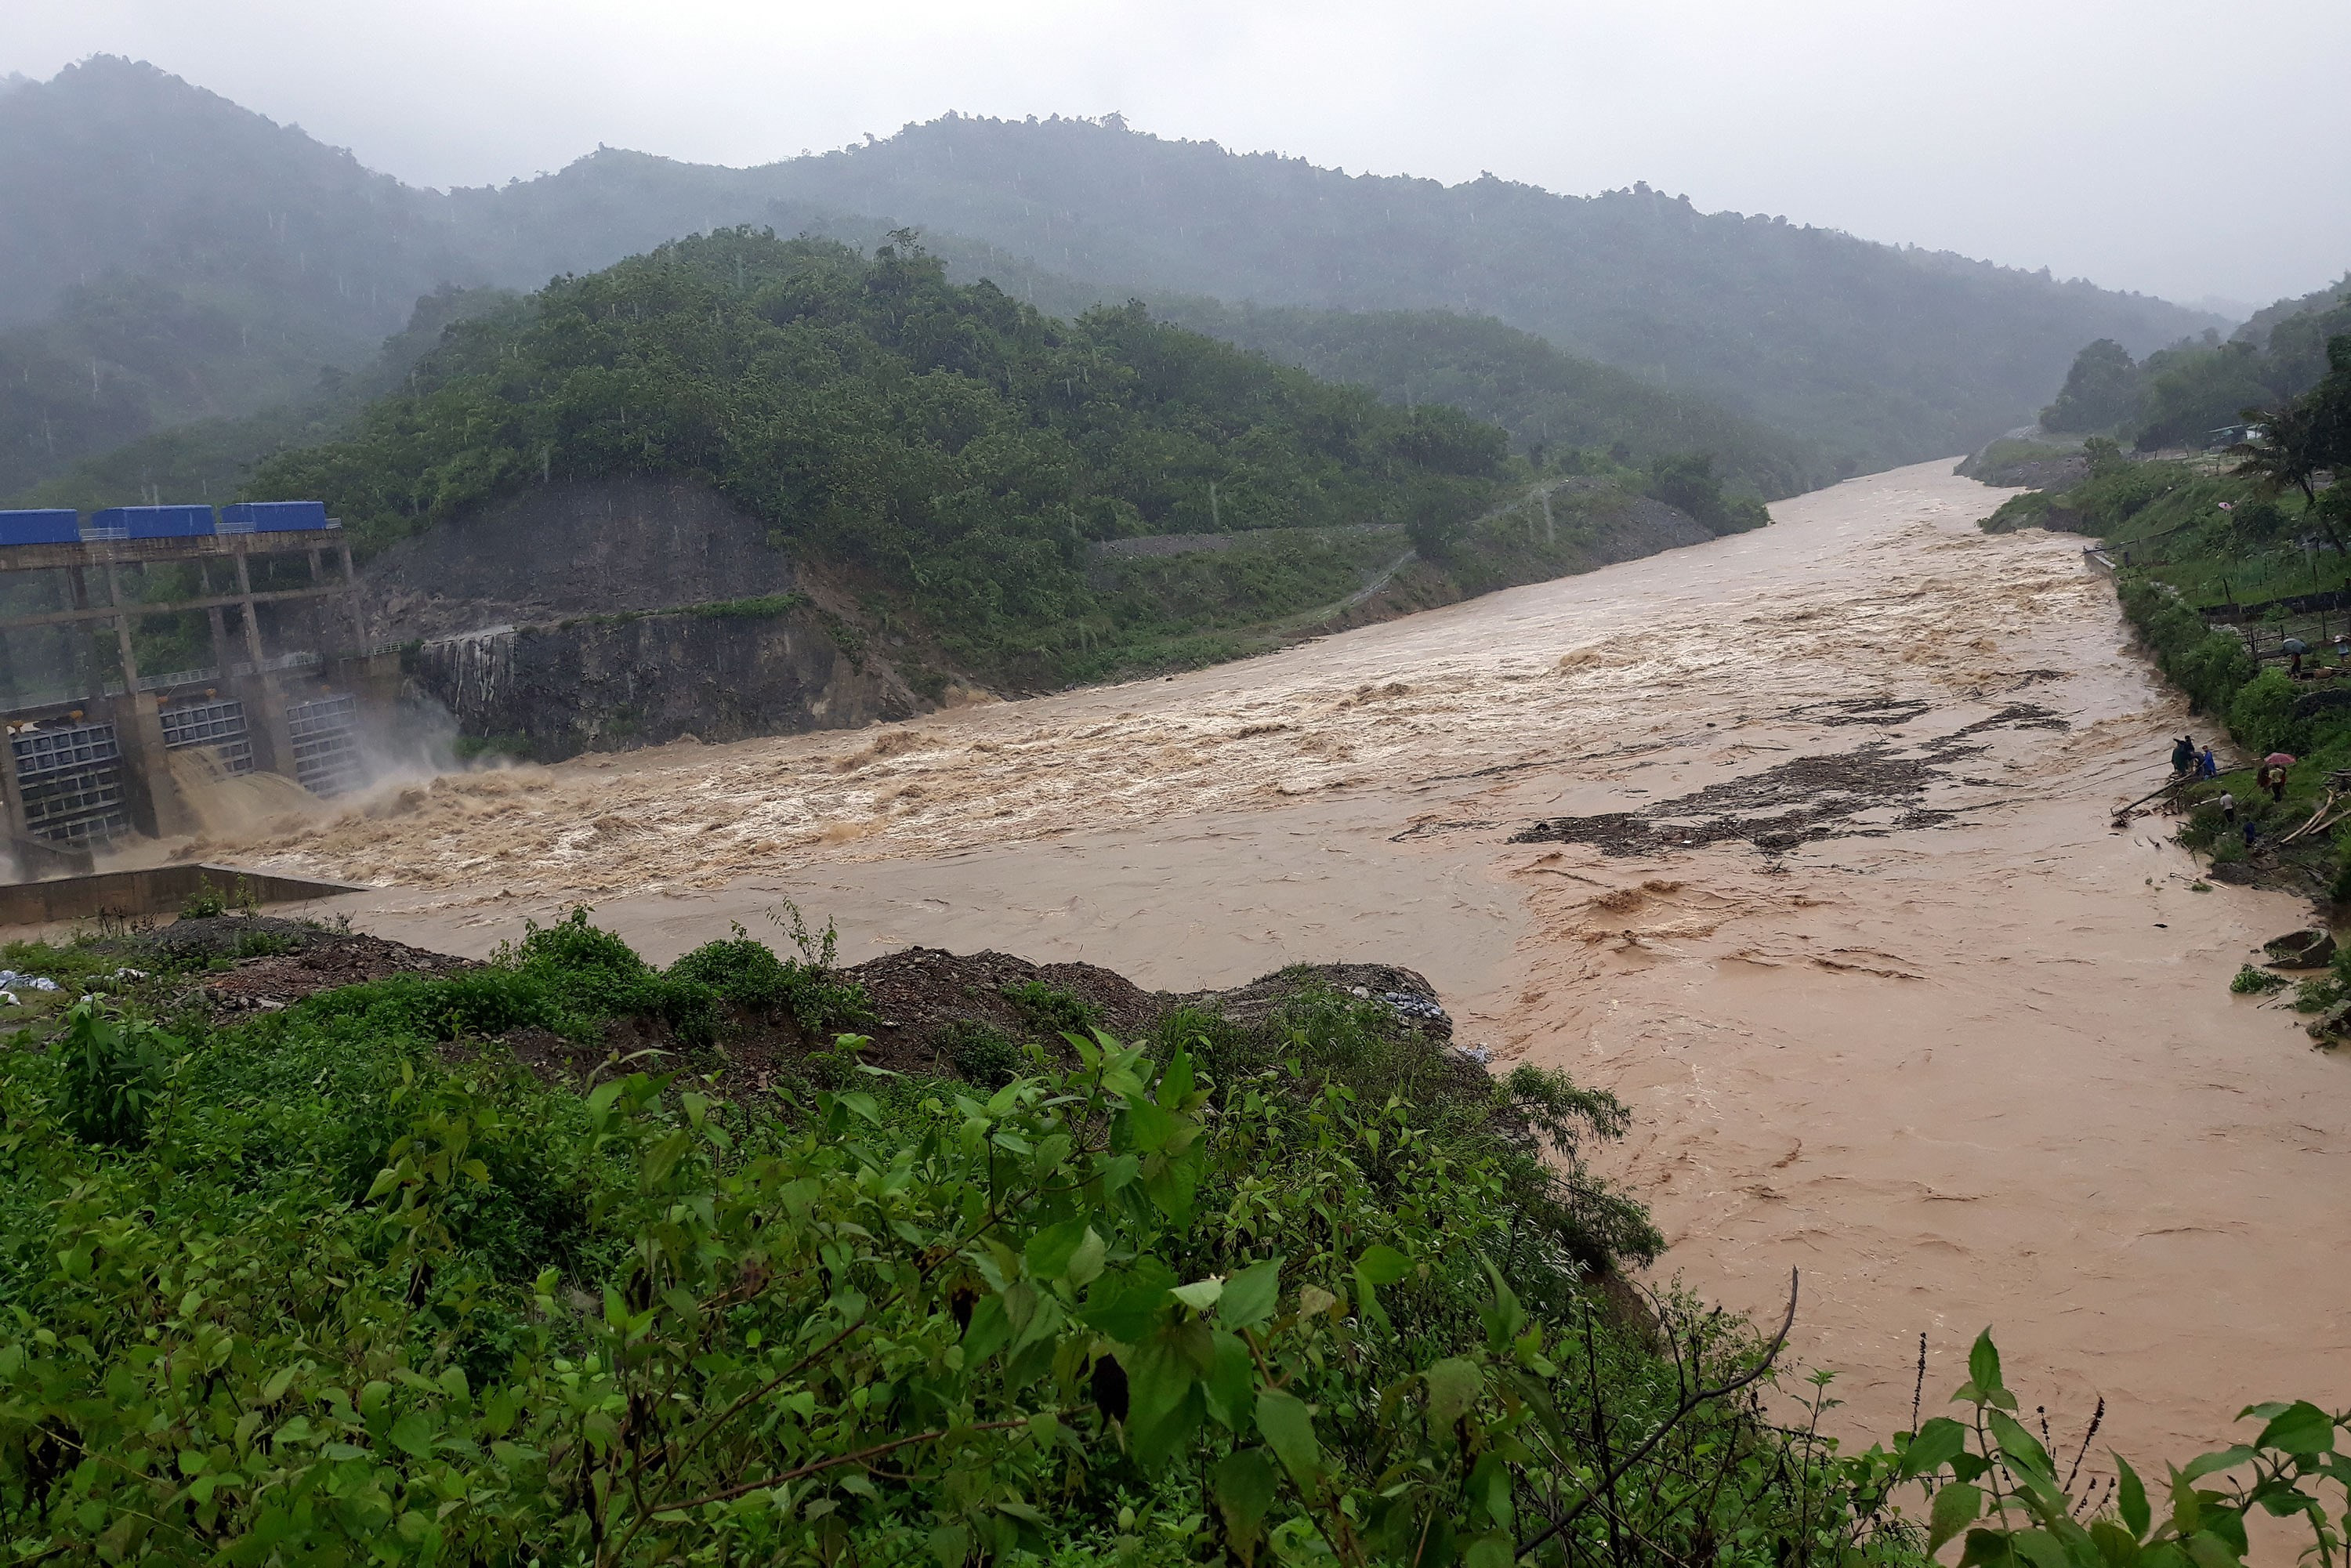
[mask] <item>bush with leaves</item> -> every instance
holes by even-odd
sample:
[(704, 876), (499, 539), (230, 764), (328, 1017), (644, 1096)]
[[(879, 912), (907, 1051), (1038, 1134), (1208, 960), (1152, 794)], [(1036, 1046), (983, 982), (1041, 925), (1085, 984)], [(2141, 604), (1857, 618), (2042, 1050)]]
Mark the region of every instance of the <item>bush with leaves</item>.
[(143, 1141), (162, 1092), (171, 1053), (182, 1043), (149, 1021), (123, 1018), (99, 997), (87, 995), (67, 1012), (64, 1030), (55, 1048), (62, 1067), (58, 1101), (59, 1117), (68, 1130), (83, 1143), (120, 1147), (133, 1146)]
[[(1826, 1551), (1884, 1539), (1838, 1469), (1732, 1398), (1687, 1398), (1754, 1365), (1755, 1338), (1735, 1320), (1668, 1310), (1678, 1364), (1585, 1291), (1578, 1243), (1509, 1162), (1508, 1119), (1580, 1116), (1558, 1088), (1442, 1086), (1422, 1056), (1380, 1057), (1370, 1014), (1313, 999), (1271, 1037), (1297, 1055), (1241, 1057), (1214, 1083), (1180, 1037), (1145, 1048), (1075, 1035), (991, 1094), (868, 1071), (850, 1051), (777, 1102), (727, 1102), (699, 1079), (632, 1075), (578, 1094), (539, 1084), (484, 1050), (444, 1054), (450, 1020), (414, 988), (381, 983), (308, 999), (266, 1019), (192, 1038), (142, 1144), (95, 1147), (69, 1133), (65, 1061), (19, 1051), (5, 1063), (0, 1167), (0, 1512), (20, 1552), (116, 1560), (661, 1562), (744, 1555), (778, 1562), (964, 1560), (1031, 1552), (1155, 1561), (1389, 1553), (1424, 1529), (1447, 1561), (1528, 1548), (1545, 1562), (1629, 1534), (1761, 1563), (1800, 1536)], [(561, 1007), (551, 974), (632, 974), (618, 949), (570, 920), (518, 965), (477, 972), (484, 996)], [(1432, 1117), (1405, 1090), (1437, 1087)]]
[(2084, 1473), (2098, 1418), (2095, 1417), (2069, 1464), (2018, 1418), (2018, 1400), (2004, 1385), (1999, 1352), (1987, 1330), (1970, 1349), (1968, 1378), (1952, 1399), (1971, 1408), (1964, 1418), (1937, 1416), (1898, 1437), (1891, 1461), (1902, 1481), (1923, 1480), (1928, 1490), (1929, 1553), (1963, 1536), (1962, 1568), (2223, 1568), (2242, 1562), (2249, 1551), (2248, 1517), (2258, 1514), (2300, 1521), (2312, 1534), (2303, 1559), (2330, 1565), (2341, 1559), (2351, 1521), (2351, 1464), (2337, 1448), (2337, 1428), (2351, 1432), (2351, 1413), (2331, 1414), (2305, 1401), (2248, 1406), (2238, 1419), (2261, 1421), (2257, 1436), (2168, 1469), (2158, 1511), (2136, 1469), (2116, 1453), (2110, 1479)]

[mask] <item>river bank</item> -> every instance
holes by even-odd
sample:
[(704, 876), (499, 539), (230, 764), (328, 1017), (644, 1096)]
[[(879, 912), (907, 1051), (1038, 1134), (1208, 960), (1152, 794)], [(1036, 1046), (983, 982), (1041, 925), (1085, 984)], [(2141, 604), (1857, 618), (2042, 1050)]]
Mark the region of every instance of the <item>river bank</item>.
[(2239, 1406), (2259, 1397), (2329, 1395), (2350, 1336), (2336, 1195), (2351, 1189), (2351, 1063), (2311, 1053), (2293, 1015), (2226, 991), (2250, 946), (2303, 920), (2296, 900), (2226, 885), (2195, 892), (2195, 866), (2151, 824), (2112, 833), (2107, 812), (2158, 782), (2187, 716), (2130, 646), (2109, 587), (2083, 570), (2076, 540), (1974, 529), (2002, 497), (1936, 464), (1876, 476), (1774, 506), (1776, 526), (1174, 678), (958, 711), (876, 731), (662, 750), (417, 785), (330, 822), (205, 853), (395, 884), (345, 902), (363, 927), (429, 948), (478, 954), (575, 898), (661, 959), (790, 900), (839, 922), (850, 960), (914, 943), (1103, 964), (1150, 986), (1234, 984), (1288, 961), (1405, 960), (1430, 976), (1468, 1040), (1618, 1091), (1637, 1118), (1611, 1170), (1647, 1197), (1671, 1246), (1658, 1270), (1741, 1309), (1772, 1308), (1792, 1263), (1807, 1276), (1795, 1343), (1809, 1364), (1842, 1368), (1840, 1427), (1874, 1436), (1907, 1423), (1917, 1333), (1930, 1335), (1930, 1387), (1948, 1387), (1975, 1331), (1996, 1323), (2015, 1384), (2075, 1432), (2100, 1392), (2110, 1405), (2101, 1446), (2175, 1457), (2220, 1440)]

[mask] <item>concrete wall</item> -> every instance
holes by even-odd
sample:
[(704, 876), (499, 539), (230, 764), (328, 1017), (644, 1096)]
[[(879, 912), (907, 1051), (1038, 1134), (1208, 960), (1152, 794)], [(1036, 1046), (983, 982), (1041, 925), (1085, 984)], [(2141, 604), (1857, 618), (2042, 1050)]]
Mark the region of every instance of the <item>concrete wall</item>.
[(353, 886), (213, 865), (183, 864), (0, 885), (0, 926), (38, 925), (110, 915), (120, 917), (175, 913), (208, 881), (226, 896), (240, 880), (263, 904), (301, 902), (358, 890)]

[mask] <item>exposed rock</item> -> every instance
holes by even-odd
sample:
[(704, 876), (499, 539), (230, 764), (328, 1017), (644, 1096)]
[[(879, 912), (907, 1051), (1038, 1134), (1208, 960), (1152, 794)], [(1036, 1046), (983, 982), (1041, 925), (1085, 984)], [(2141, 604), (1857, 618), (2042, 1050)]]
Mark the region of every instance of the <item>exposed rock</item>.
[(2325, 967), (2335, 956), (2337, 944), (2326, 930), (2312, 928), (2287, 934), (2265, 942), (2262, 948), (2269, 957), (2269, 967), (2283, 969), (2306, 969)]
[(811, 604), (794, 603), (753, 613), (694, 612), (591, 617), (552, 624), (513, 627), (425, 643), (403, 654), (403, 671), (414, 686), (447, 707), (469, 735), (525, 737), (539, 760), (555, 760), (588, 750), (631, 749), (694, 737), (716, 744), (756, 736), (856, 727), (914, 716), (922, 706), (889, 661), (844, 650), (841, 622)]
[(767, 523), (717, 492), (680, 479), (622, 478), (529, 488), (480, 511), (395, 544), (369, 564), (361, 576), (371, 638), (387, 643), (425, 640), (576, 616), (639, 612), (780, 594), (799, 587), (792, 560), (769, 544)]

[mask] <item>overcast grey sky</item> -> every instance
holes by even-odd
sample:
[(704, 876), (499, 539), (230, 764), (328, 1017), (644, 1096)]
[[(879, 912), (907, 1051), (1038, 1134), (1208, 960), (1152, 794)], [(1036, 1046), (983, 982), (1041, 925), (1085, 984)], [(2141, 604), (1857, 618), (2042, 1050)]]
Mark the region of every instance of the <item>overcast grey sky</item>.
[(0, 0), (0, 69), (42, 78), (95, 51), (140, 57), (421, 184), (486, 183), (556, 169), (600, 143), (737, 165), (841, 145), (951, 110), (1005, 116), (1123, 112), (1135, 128), (1364, 170), (1465, 180), (1483, 171), (1579, 194), (1644, 180), (1708, 208), (1760, 212), (2190, 300), (2211, 297), (2257, 302), (2316, 287), (2351, 268), (2350, 0), (1552, 0), (1550, 4), (1362, 0), (1340, 3), (974, 0), (806, 4), (756, 0)]

